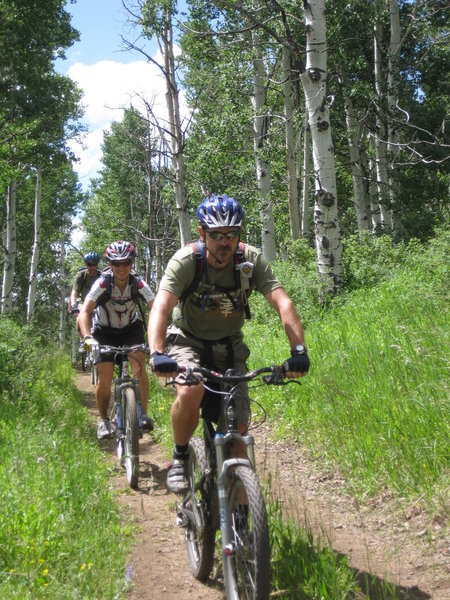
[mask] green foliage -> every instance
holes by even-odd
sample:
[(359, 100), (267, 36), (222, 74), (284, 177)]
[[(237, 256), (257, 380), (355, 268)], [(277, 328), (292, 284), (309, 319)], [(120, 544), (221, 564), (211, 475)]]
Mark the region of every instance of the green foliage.
[(0, 319), (1, 357), (6, 359), (7, 373), (1, 372), (0, 439), (2, 459), (0, 466), (0, 486), (2, 490), (2, 510), (0, 514), (0, 597), (5, 598), (23, 598), (114, 597), (124, 590), (123, 566), (129, 541), (126, 529), (121, 528), (118, 509), (108, 488), (109, 469), (104, 463), (95, 440), (95, 433), (73, 384), (73, 372), (68, 361), (51, 347), (43, 348), (40, 338), (29, 328), (21, 328), (6, 319)]
[(418, 242), (412, 241), (409, 247), (403, 244), (395, 245), (391, 237), (386, 235), (375, 236), (369, 232), (361, 232), (346, 238), (343, 242), (344, 249), (343, 256), (343, 261), (345, 280), (345, 290), (351, 290), (366, 287), (370, 287), (389, 277), (394, 269), (404, 262), (409, 251), (413, 250)]
[[(305, 239), (286, 242), (283, 260), (278, 260), (272, 267), (276, 275), (293, 301), (301, 317), (303, 323), (306, 324), (319, 317), (321, 310), (321, 287), (317, 273), (317, 269), (315, 257), (315, 249), (310, 246)], [(259, 294), (254, 293), (250, 301), (253, 320), (258, 323), (269, 323), (274, 327), (278, 327), (279, 318), (264, 298)]]

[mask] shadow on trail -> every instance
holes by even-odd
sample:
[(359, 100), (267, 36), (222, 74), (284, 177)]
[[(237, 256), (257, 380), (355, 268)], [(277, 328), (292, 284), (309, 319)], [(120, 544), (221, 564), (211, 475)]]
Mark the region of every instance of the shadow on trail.
[(374, 600), (429, 600), (432, 596), (422, 591), (416, 586), (411, 587), (399, 586), (389, 583), (382, 578), (374, 575), (370, 573), (364, 572), (354, 569), (355, 577), (359, 584), (366, 598)]

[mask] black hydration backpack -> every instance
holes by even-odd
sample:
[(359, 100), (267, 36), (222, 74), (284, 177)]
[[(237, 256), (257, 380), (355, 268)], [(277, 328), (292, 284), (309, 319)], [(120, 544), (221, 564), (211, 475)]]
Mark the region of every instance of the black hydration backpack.
[[(251, 319), (250, 309), (247, 301), (251, 291), (251, 280), (253, 272), (253, 264), (246, 261), (244, 250), (245, 247), (243, 242), (240, 242), (234, 257), (235, 269), (236, 289), (242, 289), (245, 297), (244, 308), (246, 319)], [(206, 256), (204, 246), (200, 239), (189, 244), (193, 248), (195, 256), (195, 273), (192, 281), (182, 294), (179, 300), (183, 302), (190, 294), (196, 290), (205, 270), (206, 260)]]

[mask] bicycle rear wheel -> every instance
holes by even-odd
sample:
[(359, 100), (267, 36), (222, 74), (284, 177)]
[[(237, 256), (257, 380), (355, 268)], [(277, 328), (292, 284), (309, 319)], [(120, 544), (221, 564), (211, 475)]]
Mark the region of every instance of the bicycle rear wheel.
[(186, 508), (192, 510), (192, 516), (185, 527), (186, 546), (190, 568), (194, 577), (199, 580), (206, 580), (210, 573), (214, 562), (215, 534), (216, 529), (213, 524), (212, 506), (213, 501), (207, 488), (206, 479), (207, 463), (205, 453), (204, 441), (200, 438), (192, 438), (189, 443), (189, 464), (188, 468), (189, 488), (186, 499)]
[[(239, 599), (268, 600), (270, 593), (270, 544), (267, 517), (264, 499), (257, 476), (249, 467), (241, 466), (235, 468), (232, 474), (232, 483), (228, 499), (228, 518), (231, 529), (231, 545), (233, 552), (224, 558), (224, 570), (227, 598), (235, 600)], [(248, 500), (248, 506), (240, 503), (246, 496)]]
[(128, 387), (124, 389), (123, 408), (123, 418), (125, 434), (124, 441), (124, 455), (122, 456), (128, 482), (131, 488), (136, 488), (138, 483), (139, 465), (139, 432), (138, 409), (135, 391), (132, 387)]

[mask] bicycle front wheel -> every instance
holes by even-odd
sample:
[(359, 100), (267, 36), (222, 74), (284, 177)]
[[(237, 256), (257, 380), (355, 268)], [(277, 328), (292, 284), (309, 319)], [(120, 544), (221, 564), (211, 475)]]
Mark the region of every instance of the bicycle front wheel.
[(124, 389), (123, 415), (123, 419), (125, 432), (124, 443), (124, 451), (123, 460), (127, 478), (130, 487), (136, 488), (138, 483), (139, 459), (139, 430), (138, 409), (135, 391), (132, 387), (128, 387)]
[(83, 372), (85, 372), (87, 367), (87, 354), (84, 350), (80, 355), (81, 359), (81, 367)]
[(189, 465), (188, 470), (189, 484), (188, 499), (186, 507), (191, 509), (192, 515), (185, 529), (187, 554), (191, 571), (195, 578), (202, 581), (207, 579), (211, 571), (214, 560), (215, 536), (215, 528), (213, 524), (213, 498), (207, 484), (207, 465), (205, 453), (204, 441), (199, 438), (191, 438), (189, 445)]
[(257, 476), (249, 467), (240, 466), (233, 469), (231, 486), (228, 499), (228, 519), (231, 529), (231, 544), (232, 552), (224, 557), (224, 570), (227, 598), (235, 600), (239, 599), (268, 600), (270, 593), (270, 546), (268, 524), (264, 499)]
[(97, 366), (94, 364), (92, 364), (91, 367), (91, 384), (95, 386), (97, 385), (98, 379), (98, 375)]

